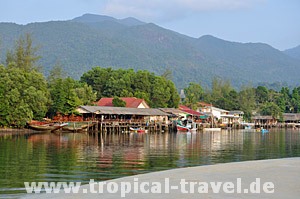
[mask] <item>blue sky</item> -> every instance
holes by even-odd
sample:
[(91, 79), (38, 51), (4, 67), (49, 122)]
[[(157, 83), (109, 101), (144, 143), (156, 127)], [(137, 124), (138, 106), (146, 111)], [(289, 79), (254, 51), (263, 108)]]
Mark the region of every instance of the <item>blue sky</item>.
[(113, 16), (117, 18), (134, 17), (146, 22), (153, 22), (165, 28), (170, 29), (197, 38), (203, 35), (209, 34), (229, 41), (246, 42), (260, 42), (269, 44), (277, 49), (282, 50), (300, 45), (300, 0), (0, 0), (0, 22), (14, 22), (20, 24), (26, 24), (32, 22), (38, 22), (54, 20), (67, 20), (88, 13)]

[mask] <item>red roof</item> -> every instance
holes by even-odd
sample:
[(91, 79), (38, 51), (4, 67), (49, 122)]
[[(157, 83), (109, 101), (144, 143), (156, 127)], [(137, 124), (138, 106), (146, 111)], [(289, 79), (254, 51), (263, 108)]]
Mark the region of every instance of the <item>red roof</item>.
[[(140, 99), (133, 97), (122, 97), (124, 98), (119, 98), (126, 102), (126, 107), (129, 108), (138, 108), (139, 105), (143, 103), (147, 107), (145, 108), (149, 108), (148, 104), (142, 99)], [(113, 98), (101, 98), (96, 104), (99, 106), (108, 106), (113, 107), (113, 106), (112, 102)]]
[(179, 108), (180, 110), (195, 116), (199, 116), (204, 115), (200, 113), (191, 109), (186, 106), (182, 105), (179, 105)]

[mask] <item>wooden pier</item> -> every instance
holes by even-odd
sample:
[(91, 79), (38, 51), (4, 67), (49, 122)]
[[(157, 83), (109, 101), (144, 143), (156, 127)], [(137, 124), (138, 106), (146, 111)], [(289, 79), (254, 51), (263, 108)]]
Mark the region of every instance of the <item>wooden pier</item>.
[(141, 120), (139, 121), (126, 121), (110, 120), (106, 120), (104, 121), (93, 121), (91, 126), (90, 126), (88, 130), (94, 132), (98, 132), (119, 133), (125, 133), (130, 132), (130, 128), (139, 128), (147, 130), (149, 132), (166, 132), (172, 129), (173, 129), (173, 125), (161, 122), (151, 122), (149, 123)]

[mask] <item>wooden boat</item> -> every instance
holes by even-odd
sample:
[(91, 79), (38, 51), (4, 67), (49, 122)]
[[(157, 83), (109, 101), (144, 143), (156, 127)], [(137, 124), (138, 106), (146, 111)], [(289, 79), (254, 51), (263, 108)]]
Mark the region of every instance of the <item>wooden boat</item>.
[(65, 126), (69, 124), (65, 123), (61, 123), (63, 124), (55, 123), (39, 122), (29, 122), (31, 123), (27, 123), (29, 128), (34, 129), (32, 130), (42, 131), (46, 131), (53, 132), (64, 127)]
[(71, 124), (73, 123), (67, 123), (69, 124), (65, 126), (61, 129), (64, 131), (77, 132), (81, 132), (85, 130), (87, 130), (88, 127), (92, 125), (86, 124), (81, 124), (80, 126), (76, 125), (74, 124), (76, 123)]
[(188, 132), (190, 129), (188, 127), (177, 124), (176, 128), (177, 126), (177, 131), (183, 131)]
[(184, 125), (182, 121), (181, 120), (177, 120), (176, 123), (176, 127), (177, 131), (184, 132), (189, 132), (192, 127), (192, 123), (187, 123), (189, 122), (185, 123), (188, 125)]
[(130, 131), (132, 132), (141, 133), (147, 133), (147, 130), (146, 130), (142, 128), (136, 128), (130, 127)]

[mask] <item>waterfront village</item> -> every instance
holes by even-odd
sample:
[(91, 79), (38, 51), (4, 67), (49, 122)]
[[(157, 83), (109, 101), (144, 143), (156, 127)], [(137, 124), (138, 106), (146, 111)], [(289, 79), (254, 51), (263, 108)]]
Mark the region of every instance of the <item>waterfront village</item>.
[[(66, 126), (60, 125), (56, 128), (50, 130), (58, 130), (60, 126), (64, 130), (78, 132), (90, 130), (104, 132), (144, 132), (187, 131), (218, 131), (222, 129), (250, 129), (263, 130), (274, 127), (287, 128), (297, 128), (300, 120), (300, 114), (288, 113), (283, 113), (283, 121), (280, 122), (275, 118), (271, 116), (254, 116), (251, 123), (245, 122), (243, 118), (245, 112), (237, 110), (226, 110), (216, 107), (211, 104), (203, 102), (199, 102), (196, 110), (180, 104), (178, 108), (152, 108), (147, 104), (145, 100), (134, 97), (125, 97), (119, 98), (126, 103), (125, 107), (114, 107), (113, 102), (113, 98), (102, 98), (91, 106), (80, 106), (75, 110), (81, 115), (77, 116), (63, 116), (59, 115), (55, 116), (53, 121), (62, 124)], [(45, 123), (33, 123), (28, 126), (36, 130), (49, 130)]]

